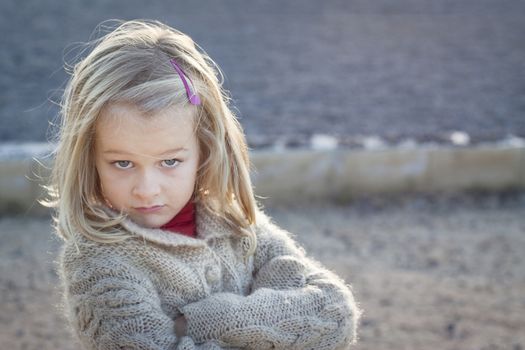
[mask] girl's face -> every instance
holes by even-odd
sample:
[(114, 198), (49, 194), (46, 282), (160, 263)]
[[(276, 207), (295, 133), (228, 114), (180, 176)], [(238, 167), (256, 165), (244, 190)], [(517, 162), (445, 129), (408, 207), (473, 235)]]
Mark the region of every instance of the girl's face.
[(135, 222), (143, 227), (157, 228), (167, 223), (182, 209), (192, 196), (194, 189), (199, 161), (199, 148), (197, 139), (194, 133), (194, 107), (181, 108), (173, 107), (156, 114), (146, 116), (131, 103), (113, 103), (103, 109), (96, 125), (95, 138), (95, 162), (103, 194), (109, 205), (117, 211), (123, 211)]

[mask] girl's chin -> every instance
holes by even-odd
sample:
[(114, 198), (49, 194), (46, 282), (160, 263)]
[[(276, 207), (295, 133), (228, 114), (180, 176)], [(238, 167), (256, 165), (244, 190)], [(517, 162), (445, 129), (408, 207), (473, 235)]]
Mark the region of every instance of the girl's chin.
[(164, 220), (163, 218), (153, 218), (133, 217), (132, 215), (131, 220), (133, 221), (140, 226), (151, 229), (156, 229), (161, 227), (168, 222), (169, 222), (169, 219)]

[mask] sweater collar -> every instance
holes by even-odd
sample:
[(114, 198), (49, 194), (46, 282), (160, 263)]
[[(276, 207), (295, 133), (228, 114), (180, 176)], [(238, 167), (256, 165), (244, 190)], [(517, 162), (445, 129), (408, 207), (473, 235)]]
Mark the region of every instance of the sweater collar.
[[(174, 233), (164, 229), (159, 228), (157, 229), (147, 228), (140, 226), (131, 220), (127, 218), (122, 221), (121, 226), (135, 236), (142, 239), (159, 244), (171, 246), (177, 245), (196, 246), (194, 247), (205, 245), (206, 242), (217, 238), (231, 236), (233, 232), (220, 217), (215, 214), (210, 212), (200, 203), (195, 203), (195, 218), (197, 234), (195, 238), (188, 236)], [(104, 207), (104, 211), (113, 216), (118, 214), (110, 208)]]

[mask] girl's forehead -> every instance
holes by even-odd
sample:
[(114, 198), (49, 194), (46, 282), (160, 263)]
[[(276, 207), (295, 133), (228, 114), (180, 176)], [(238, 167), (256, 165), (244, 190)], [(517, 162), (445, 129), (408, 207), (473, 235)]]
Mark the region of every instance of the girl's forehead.
[(193, 106), (183, 106), (185, 107), (175, 106), (169, 107), (155, 112), (147, 113), (142, 110), (139, 106), (129, 102), (114, 102), (105, 106), (101, 111), (99, 120), (102, 122), (109, 120), (109, 121), (117, 119), (124, 119), (124, 121), (128, 121), (130, 117), (137, 117), (137, 119), (143, 119), (142, 123), (145, 123), (162, 120), (177, 122), (180, 122), (186, 120), (191, 120), (196, 112), (196, 108)]
[(191, 107), (171, 107), (155, 113), (145, 114), (137, 107), (129, 103), (114, 103), (105, 107), (101, 112), (95, 127), (96, 145), (104, 149), (117, 149), (130, 152), (144, 153), (146, 149), (153, 150), (184, 147), (194, 139), (194, 119), (195, 109)]

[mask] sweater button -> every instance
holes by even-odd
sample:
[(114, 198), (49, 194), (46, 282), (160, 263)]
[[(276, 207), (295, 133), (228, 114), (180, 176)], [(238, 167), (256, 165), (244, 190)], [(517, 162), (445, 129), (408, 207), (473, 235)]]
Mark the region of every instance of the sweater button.
[(219, 279), (219, 272), (216, 268), (209, 266), (211, 267), (208, 267), (205, 274), (207, 282), (210, 283), (214, 283), (218, 281)]

